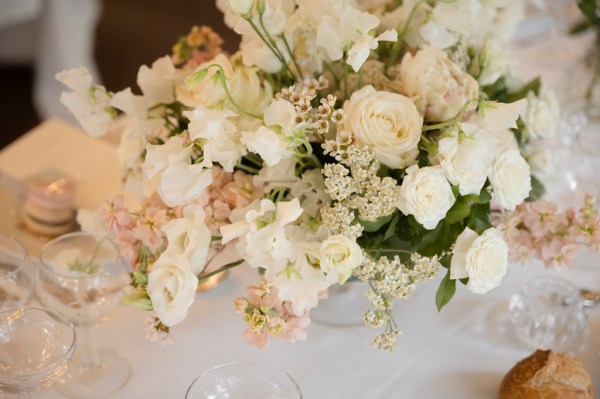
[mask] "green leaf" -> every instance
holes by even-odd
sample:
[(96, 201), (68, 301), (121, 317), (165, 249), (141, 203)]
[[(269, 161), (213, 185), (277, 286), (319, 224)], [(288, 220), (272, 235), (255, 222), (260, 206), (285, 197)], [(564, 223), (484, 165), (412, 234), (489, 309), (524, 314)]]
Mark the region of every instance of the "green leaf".
[(588, 19), (592, 23), (597, 25), (600, 24), (600, 19), (597, 7), (596, 0), (578, 0), (578, 6), (581, 11)]
[(527, 97), (528, 93), (532, 91), (536, 94), (538, 94), (540, 90), (541, 86), (541, 81), (539, 76), (528, 83), (519, 90), (515, 92), (508, 93), (506, 97), (506, 103), (511, 103)]
[(394, 235), (396, 234), (396, 227), (400, 218), (400, 214), (396, 213), (393, 217), (384, 235), (383, 240), (384, 241), (385, 241), (390, 238)]
[(532, 175), (531, 178), (531, 184), (532, 188), (530, 192), (529, 196), (526, 201), (534, 201), (538, 200), (543, 197), (546, 191), (544, 186), (543, 184), (539, 179)]
[(487, 190), (485, 184), (479, 195), (479, 203), (482, 204), (486, 204), (490, 202), (491, 200), (491, 195), (489, 191)]
[(122, 299), (122, 303), (134, 306), (144, 310), (152, 310), (153, 308), (151, 300), (146, 290), (144, 289), (137, 289), (130, 293), (131, 294), (125, 295)]
[(459, 198), (448, 212), (445, 219), (448, 224), (453, 224), (459, 222), (463, 220), (469, 216), (471, 212), (471, 208), (467, 202), (466, 202), (464, 196), (463, 198)]
[(382, 228), (385, 225), (393, 218), (393, 214), (388, 216), (380, 218), (375, 221), (365, 221), (358, 219), (360, 224), (363, 226), (365, 232), (375, 232)]
[(148, 282), (148, 278), (147, 274), (139, 271), (134, 271), (132, 274), (133, 279), (136, 284), (136, 285), (140, 285), (145, 286)]
[(455, 293), (456, 289), (456, 280), (450, 280), (450, 270), (448, 270), (447, 274), (442, 280), (438, 289), (436, 293), (436, 304), (438, 312), (451, 300)]

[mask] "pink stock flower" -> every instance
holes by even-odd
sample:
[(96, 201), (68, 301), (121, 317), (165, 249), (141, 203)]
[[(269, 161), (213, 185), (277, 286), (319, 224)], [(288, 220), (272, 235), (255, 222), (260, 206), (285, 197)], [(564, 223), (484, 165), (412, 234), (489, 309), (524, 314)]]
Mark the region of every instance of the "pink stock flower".
[(259, 198), (263, 194), (261, 190), (254, 186), (252, 176), (240, 171), (236, 171), (233, 175), (233, 181), (226, 184), (222, 189), (221, 194), (226, 202), (233, 208), (241, 208), (247, 206), (255, 199)]
[(101, 217), (107, 227), (117, 234), (122, 230), (127, 228), (131, 220), (131, 216), (128, 209), (123, 207), (123, 195), (119, 195), (108, 198), (105, 205), (100, 212)]
[(163, 237), (164, 233), (162, 232), (161, 227), (168, 222), (167, 211), (165, 208), (149, 207), (146, 210), (138, 225), (133, 228), (133, 235), (146, 246), (153, 250), (155, 250), (163, 244)]

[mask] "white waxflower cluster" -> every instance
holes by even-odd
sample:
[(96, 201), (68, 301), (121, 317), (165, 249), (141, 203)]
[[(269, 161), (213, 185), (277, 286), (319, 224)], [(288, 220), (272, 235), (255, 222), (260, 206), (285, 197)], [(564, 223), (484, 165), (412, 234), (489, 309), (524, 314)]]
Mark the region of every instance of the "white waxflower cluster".
[(334, 202), (336, 203), (329, 204), (322, 208), (320, 212), (323, 226), (327, 228), (331, 234), (340, 234), (352, 239), (356, 239), (362, 235), (363, 229), (362, 225), (354, 222), (355, 216), (352, 210), (344, 206), (339, 202)]
[(392, 352), (396, 349), (397, 345), (397, 336), (401, 334), (401, 332), (397, 330), (384, 333), (375, 336), (371, 343), (374, 347), (381, 350)]
[(391, 314), (394, 299), (407, 299), (415, 288), (415, 283), (422, 282), (433, 279), (439, 270), (440, 264), (437, 256), (429, 258), (413, 252), (407, 265), (402, 263), (399, 255), (391, 259), (383, 256), (376, 260), (368, 259), (358, 268), (354, 272), (354, 276), (365, 282), (368, 282), (371, 288), (365, 292), (365, 297), (369, 302), (372, 308), (364, 311), (362, 317), (366, 325), (375, 328), (386, 326), (386, 332), (375, 337), (372, 344), (379, 349), (391, 351), (395, 348), (395, 337), (400, 334)]
[[(380, 164), (374, 159), (373, 154), (368, 147), (351, 144), (346, 146), (330, 140), (322, 144), (325, 152), (336, 159), (340, 164), (326, 164), (323, 169), (325, 180), (326, 192), (335, 200), (341, 202), (342, 206), (357, 212), (362, 221), (375, 221), (380, 218), (394, 214), (396, 207), (396, 200), (399, 190), (396, 180), (390, 177), (380, 178), (377, 174)], [(347, 140), (348, 134), (343, 134), (342, 139)]]
[(415, 252), (411, 254), (411, 259), (412, 267), (409, 271), (411, 278), (416, 282), (423, 282), (428, 281), (434, 279), (437, 275), (440, 269), (440, 265), (438, 256), (436, 255), (430, 258), (429, 257), (425, 257)]
[(317, 96), (319, 91), (328, 88), (329, 84), (327, 79), (321, 76), (317, 79), (308, 78), (298, 84), (293, 85), (283, 89), (276, 94), (276, 98), (288, 101), (295, 107), (297, 114), (295, 118), (295, 123), (299, 125), (301, 124), (319, 135), (328, 134), (331, 124), (343, 124), (346, 118), (343, 110), (334, 108), (338, 98), (330, 94), (325, 98), (320, 98), (318, 107), (313, 107), (313, 101)]

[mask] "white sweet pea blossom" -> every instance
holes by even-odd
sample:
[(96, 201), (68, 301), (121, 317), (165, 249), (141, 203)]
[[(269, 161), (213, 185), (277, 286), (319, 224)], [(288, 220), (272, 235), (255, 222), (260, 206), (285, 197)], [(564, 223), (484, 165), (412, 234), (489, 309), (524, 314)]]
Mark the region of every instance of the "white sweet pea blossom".
[[(249, 67), (255, 66), (269, 73), (277, 73), (282, 69), (283, 65), (281, 61), (265, 43), (261, 38), (256, 35), (249, 34), (243, 36), (240, 48), (243, 64)], [(278, 39), (274, 39), (276, 48), (279, 49), (280, 54), (283, 56), (285, 63), (289, 62), (290, 58), (282, 39), (276, 38)]]
[(528, 99), (529, 103), (527, 109), (524, 120), (527, 131), (532, 139), (548, 138), (554, 136), (556, 133), (560, 119), (560, 110), (558, 101), (554, 92), (550, 90), (543, 90), (538, 97), (532, 91), (528, 95)]
[(151, 67), (144, 65), (140, 67), (137, 77), (137, 83), (144, 95), (152, 104), (163, 103), (172, 103), (175, 99), (175, 88), (182, 83), (186, 75), (185, 71), (176, 69), (172, 61), (170, 56), (165, 56), (154, 61)]
[(522, 156), (518, 150), (508, 150), (498, 155), (494, 161), (492, 167), (492, 172), (489, 177), (493, 188), (493, 197), (494, 201), (507, 210), (512, 211), (528, 197), (531, 190), (531, 176), (529, 164)]
[(337, 281), (336, 278), (332, 278), (324, 273), (319, 266), (320, 262), (320, 252), (321, 244), (318, 242), (301, 242), (293, 245), (296, 253), (294, 261), (288, 263), (283, 267), (278, 270), (274, 268), (267, 271), (266, 277), (278, 290), (278, 295), (281, 300), (291, 302), (293, 310), (296, 314), (301, 314), (317, 306), (319, 298), (319, 294)]
[(189, 204), (183, 210), (183, 217), (171, 220), (160, 229), (167, 235), (168, 246), (165, 251), (168, 255), (175, 257), (184, 256), (190, 263), (191, 271), (196, 275), (202, 272), (205, 266), (208, 252), (212, 237), (211, 231), (206, 224), (205, 220), (206, 216), (203, 207), (198, 204)]
[(491, 164), (495, 154), (493, 140), (486, 131), (482, 131), (479, 127), (465, 123), (459, 125), (460, 131), (455, 131), (453, 136), (442, 138), (439, 143), (438, 150), (438, 159), (446, 177), (450, 183), (459, 187), (460, 195), (479, 194), (486, 181), (488, 176), (491, 171)]
[(198, 283), (198, 278), (192, 271), (188, 260), (182, 256), (173, 256), (163, 253), (153, 265), (148, 277), (148, 282), (147, 291), (152, 302), (153, 308), (162, 323), (169, 327), (179, 323), (186, 318), (189, 308), (193, 302)]
[(454, 204), (455, 198), (450, 185), (444, 174), (441, 166), (435, 166), (420, 168), (416, 164), (406, 169), (406, 175), (402, 183), (397, 205), (400, 211), (407, 215), (413, 215), (417, 221), (424, 227), (429, 230), (435, 229), (439, 221), (445, 218), (448, 211)]
[(513, 129), (517, 128), (517, 122), (520, 117), (525, 115), (528, 106), (528, 102), (525, 98), (511, 103), (483, 102), (479, 111), (482, 115), (483, 122), (488, 131), (492, 132), (500, 130)]
[(220, 230), (223, 238), (221, 243), (225, 244), (234, 239), (239, 238), (237, 245), (238, 253), (253, 267), (263, 267), (267, 269), (284, 267), (293, 256), (293, 245), (286, 236), (285, 227), (299, 218), (303, 211), (297, 198), (290, 201), (281, 201), (276, 205), (269, 200), (256, 201), (247, 208), (233, 213), (230, 217), (233, 224), (222, 226)]
[(371, 32), (378, 27), (380, 22), (378, 17), (369, 13), (360, 11), (348, 5), (339, 15), (325, 15), (317, 28), (316, 44), (325, 51), (329, 58), (334, 61), (342, 58), (344, 54), (345, 49), (349, 46), (347, 63), (357, 72), (368, 57), (371, 50), (377, 49), (379, 41), (397, 41), (397, 32), (394, 30), (387, 30), (377, 37), (372, 37)]
[(199, 104), (193, 111), (183, 113), (190, 121), (188, 128), (191, 140), (196, 140), (200, 139), (204, 141), (202, 146), (204, 161), (208, 164), (215, 162), (220, 164), (226, 172), (233, 172), (234, 167), (240, 160), (243, 155), (247, 152), (246, 147), (241, 141), (241, 134), (238, 130), (235, 124), (228, 119), (237, 116), (234, 112), (226, 110), (224, 111), (213, 109), (209, 109)]
[(192, 164), (191, 158), (192, 152), (192, 146), (185, 146), (182, 138), (178, 136), (172, 136), (165, 144), (159, 145), (147, 144), (146, 149), (146, 158), (142, 166), (144, 178), (147, 183), (145, 189), (151, 191), (153, 184), (157, 185), (156, 189), (162, 200), (169, 206), (184, 205), (201, 196), (212, 181), (212, 173), (208, 165), (202, 163)]
[(274, 188), (284, 187), (291, 188), (298, 179), (295, 174), (295, 170), (297, 162), (295, 158), (291, 157), (283, 160), (273, 166), (265, 165), (263, 167), (259, 172), (259, 174), (254, 176), (253, 183), (256, 186), (265, 186), (263, 190), (265, 193)]
[(503, 277), (506, 273), (508, 260), (508, 246), (502, 238), (500, 231), (494, 228), (487, 229), (481, 236), (467, 227), (458, 237), (453, 250), (450, 269), (450, 279), (457, 279), (469, 278), (467, 288), (471, 291), (478, 294), (483, 294), (492, 289), (500, 285)]
[(242, 141), (250, 151), (259, 155), (265, 162), (269, 166), (277, 165), (281, 160), (291, 158), (294, 154), (293, 150), (289, 149), (287, 141), (273, 130), (265, 126), (260, 126), (257, 131), (252, 132), (242, 131)]
[(93, 137), (97, 137), (105, 135), (108, 130), (113, 119), (113, 114), (111, 113), (110, 104), (111, 99), (110, 95), (103, 86), (91, 86), (92, 78), (88, 70), (83, 67), (61, 71), (56, 74), (56, 79), (73, 90), (69, 92), (62, 92), (60, 100), (76, 118), (86, 132)]
[(327, 274), (335, 276), (340, 284), (344, 283), (352, 274), (353, 270), (359, 266), (363, 261), (363, 255), (361, 247), (353, 240), (343, 235), (334, 235), (329, 237), (321, 243), (320, 250), (321, 269)]

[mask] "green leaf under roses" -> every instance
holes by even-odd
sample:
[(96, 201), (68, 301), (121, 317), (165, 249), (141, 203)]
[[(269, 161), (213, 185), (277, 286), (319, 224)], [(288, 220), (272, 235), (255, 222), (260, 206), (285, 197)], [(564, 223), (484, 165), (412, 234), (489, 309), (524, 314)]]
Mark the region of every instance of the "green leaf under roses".
[(587, 17), (589, 21), (596, 25), (600, 24), (600, 18), (598, 12), (596, 0), (578, 0), (578, 6), (582, 13)]
[(439, 313), (445, 305), (451, 300), (455, 293), (456, 289), (456, 280), (450, 280), (450, 270), (448, 270), (447, 274), (442, 280), (438, 289), (436, 293), (436, 305)]
[(445, 219), (448, 224), (453, 224), (459, 222), (463, 220), (469, 216), (471, 212), (471, 208), (469, 204), (464, 197), (458, 199), (447, 213)]
[(385, 233), (383, 237), (383, 241), (385, 241), (392, 237), (392, 236), (396, 234), (396, 227), (400, 218), (400, 214), (399, 213), (395, 213), (395, 214), (391, 220)]
[(382, 228), (385, 225), (392, 219), (393, 215), (389, 215), (378, 219), (375, 221), (364, 221), (360, 219), (358, 219), (360, 224), (363, 226), (365, 232), (375, 232)]
[(541, 81), (539, 77), (537, 77), (529, 82), (519, 90), (515, 92), (508, 93), (504, 102), (510, 103), (526, 98), (529, 92), (533, 92), (537, 95), (539, 93), (541, 86)]
[(534, 201), (538, 200), (543, 197), (546, 191), (544, 186), (543, 184), (539, 179), (532, 175), (531, 178), (531, 184), (532, 188), (527, 199), (527, 201)]
[(491, 193), (487, 190), (485, 184), (479, 195), (479, 203), (482, 204), (486, 204), (490, 202), (491, 200)]
[(153, 308), (151, 300), (148, 295), (147, 290), (139, 288), (135, 290), (129, 294), (124, 296), (122, 299), (122, 303), (134, 306), (144, 310), (152, 310)]

